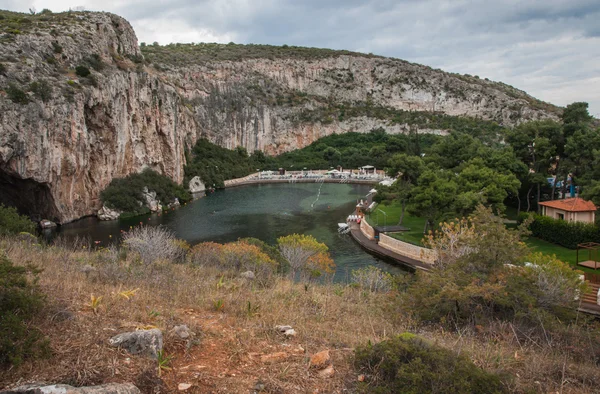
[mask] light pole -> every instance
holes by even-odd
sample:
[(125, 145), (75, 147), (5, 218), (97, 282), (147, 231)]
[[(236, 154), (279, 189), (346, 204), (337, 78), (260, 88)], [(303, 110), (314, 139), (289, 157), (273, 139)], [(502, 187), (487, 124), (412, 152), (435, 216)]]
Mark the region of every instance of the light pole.
[(387, 214), (383, 211), (379, 209), (377, 209), (377, 211), (382, 212), (384, 215), (384, 229), (387, 225)]

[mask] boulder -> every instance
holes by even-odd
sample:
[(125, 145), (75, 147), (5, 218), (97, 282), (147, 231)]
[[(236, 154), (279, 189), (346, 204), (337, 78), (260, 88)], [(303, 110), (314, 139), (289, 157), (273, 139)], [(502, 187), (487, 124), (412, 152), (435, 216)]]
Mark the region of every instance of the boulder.
[(285, 325), (279, 325), (275, 327), (275, 329), (286, 337), (292, 337), (296, 336), (297, 333), (296, 332), (291, 326)]
[(331, 364), (331, 360), (329, 350), (325, 350), (320, 352), (319, 352), (311, 356), (310, 361), (310, 367), (312, 368), (323, 369), (330, 365)]
[(97, 215), (98, 219), (103, 220), (114, 220), (118, 219), (121, 213), (120, 211), (109, 208), (105, 205), (97, 212)]
[(183, 325), (175, 326), (171, 331), (172, 334), (177, 338), (186, 340), (187, 339), (193, 334), (190, 330), (187, 325)]
[(109, 342), (112, 346), (124, 348), (130, 353), (136, 355), (143, 355), (148, 356), (154, 359), (158, 359), (158, 353), (163, 349), (163, 339), (162, 332), (158, 329), (152, 329), (150, 330), (142, 330), (124, 333), (115, 336), (110, 339)]
[(240, 274), (241, 279), (242, 278), (251, 280), (255, 279), (255, 275), (253, 271), (247, 271)]
[(157, 193), (154, 191), (149, 191), (147, 187), (144, 187), (142, 191), (142, 196), (145, 202), (145, 205), (153, 212), (157, 212), (162, 210), (162, 206), (157, 198)]
[(123, 384), (111, 383), (97, 386), (81, 387), (77, 387), (61, 384), (48, 385), (40, 384), (29, 384), (12, 389), (0, 392), (0, 394), (84, 394), (141, 394), (140, 390), (135, 385), (128, 383)]
[(42, 229), (48, 229), (52, 228), (57, 227), (57, 224), (49, 220), (45, 219), (39, 222), (39, 224)]
[(189, 184), (189, 188), (190, 192), (194, 194), (197, 193), (204, 192), (206, 189), (205, 185), (201, 180), (199, 176), (195, 176), (190, 180)]
[(333, 365), (330, 365), (325, 368), (317, 372), (319, 377), (326, 379), (329, 378), (333, 377), (334, 373), (335, 375), (335, 369), (334, 371)]

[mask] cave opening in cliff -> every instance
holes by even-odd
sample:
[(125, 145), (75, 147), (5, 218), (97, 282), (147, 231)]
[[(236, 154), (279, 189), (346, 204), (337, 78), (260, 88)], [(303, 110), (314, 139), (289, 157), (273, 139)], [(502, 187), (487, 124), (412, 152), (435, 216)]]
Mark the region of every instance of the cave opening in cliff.
[(58, 222), (59, 216), (54, 199), (47, 184), (37, 182), (31, 179), (22, 179), (11, 174), (0, 168), (0, 204), (7, 206), (16, 207), (20, 214), (29, 216), (33, 221), (38, 222), (43, 219), (46, 219)]

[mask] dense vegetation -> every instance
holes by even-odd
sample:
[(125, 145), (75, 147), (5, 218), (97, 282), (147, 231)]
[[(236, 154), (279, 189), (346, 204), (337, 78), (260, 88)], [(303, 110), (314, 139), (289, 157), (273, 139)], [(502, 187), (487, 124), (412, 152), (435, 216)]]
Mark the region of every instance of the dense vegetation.
[(368, 380), (358, 385), (360, 392), (381, 394), (388, 393), (412, 393), (416, 394), (425, 393), (501, 393), (508, 392), (498, 375), (481, 370), (468, 358), (431, 343), (415, 335), (409, 333), (405, 333), (373, 345), (371, 344), (357, 348), (355, 364), (359, 371), (368, 375)]
[(390, 135), (380, 128), (367, 133), (348, 133), (324, 137), (304, 148), (285, 153), (276, 157), (265, 156), (261, 151), (256, 151), (249, 156), (244, 148), (239, 147), (232, 151), (215, 145), (204, 139), (199, 140), (192, 151), (185, 169), (187, 181), (197, 175), (209, 186), (222, 187), (225, 180), (245, 176), (257, 170), (277, 170), (281, 168), (288, 170), (317, 169), (326, 169), (340, 165), (344, 168), (350, 168), (355, 169), (366, 164), (373, 165), (379, 168), (384, 168), (394, 153), (401, 152), (413, 152), (417, 154), (431, 145), (441, 137), (429, 134)]
[(353, 52), (345, 50), (338, 50), (292, 46), (285, 45), (281, 46), (254, 44), (237, 44), (230, 42), (229, 44), (209, 43), (195, 43), (185, 44), (179, 43), (162, 46), (157, 43), (150, 45), (144, 43), (140, 45), (142, 52), (147, 61), (151, 63), (178, 65), (188, 65), (211, 61), (240, 61), (250, 59), (273, 59), (280, 58), (303, 59), (319, 59), (344, 55), (367, 57), (376, 57), (376, 55)]
[(169, 178), (150, 169), (147, 169), (140, 173), (130, 175), (124, 178), (117, 178), (113, 179), (107, 188), (100, 195), (102, 201), (107, 207), (125, 212), (133, 215), (142, 214), (150, 211), (143, 196), (143, 191), (146, 186), (149, 192), (156, 192), (158, 200), (165, 205), (172, 203), (177, 198), (181, 203), (191, 199), (191, 195), (181, 186), (176, 184)]
[(19, 214), (15, 207), (6, 207), (0, 203), (0, 236), (12, 235), (24, 232), (29, 233), (35, 233), (36, 227), (35, 223), (31, 221), (28, 217)]
[(578, 244), (589, 242), (593, 242), (600, 243), (600, 226), (591, 223), (573, 222), (562, 220), (554, 219), (550, 217), (538, 215), (533, 215), (529, 213), (523, 213), (518, 217), (520, 223), (532, 216), (532, 221), (528, 228), (531, 232), (533, 236), (552, 243), (563, 246), (570, 249), (576, 249)]
[[(4, 255), (0, 252), (0, 368), (9, 365), (18, 365), (28, 358), (40, 355), (47, 355), (49, 351), (48, 345), (40, 331), (36, 328), (30, 326), (30, 322), (43, 305), (44, 298), (37, 285), (35, 279), (40, 271), (32, 266), (16, 266)], [(34, 280), (29, 279), (32, 275)]]
[(469, 218), (441, 224), (440, 229), (426, 238), (425, 244), (437, 253), (436, 265), (432, 271), (423, 275), (418, 273), (408, 287), (404, 301), (406, 307), (418, 320), (451, 326), (478, 325), (486, 326), (492, 320), (508, 321), (524, 330), (534, 330), (543, 336), (543, 330), (552, 330), (576, 319), (577, 295), (586, 290), (579, 278), (580, 273), (554, 257), (531, 253), (521, 239), (526, 233), (525, 229), (507, 229), (501, 218), (493, 215), (491, 211), (480, 205)]
[[(482, 203), (502, 212), (506, 203), (515, 206), (518, 212), (536, 210), (540, 201), (558, 198), (560, 191), (565, 197), (568, 179), (574, 179), (574, 183), (582, 190), (582, 196), (596, 201), (600, 200), (600, 171), (600, 129), (587, 110), (587, 103), (573, 103), (565, 109), (561, 122), (539, 121), (524, 123), (510, 130), (503, 130), (505, 143), (500, 143), (464, 132), (454, 132), (423, 150), (424, 155), (404, 154), (394, 155), (387, 163), (388, 173), (393, 176), (400, 174), (398, 183), (391, 187), (379, 187), (378, 200), (398, 200), (410, 214), (426, 218), (430, 228), (442, 220), (467, 216), (477, 205)], [(554, 175), (556, 182), (548, 182)]]
[(195, 176), (199, 176), (208, 187), (223, 188), (225, 180), (243, 177), (255, 171), (261, 166), (260, 162), (266, 157), (259, 151), (249, 157), (245, 148), (239, 146), (234, 150), (230, 150), (211, 143), (205, 139), (199, 139), (193, 149), (187, 160), (188, 164), (184, 167), (186, 183)]

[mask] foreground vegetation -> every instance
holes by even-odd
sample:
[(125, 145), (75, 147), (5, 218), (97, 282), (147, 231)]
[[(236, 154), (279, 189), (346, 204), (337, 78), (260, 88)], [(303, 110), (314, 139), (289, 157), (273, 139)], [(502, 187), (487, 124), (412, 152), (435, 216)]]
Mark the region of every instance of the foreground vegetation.
[[(190, 383), (196, 391), (243, 392), (259, 386), (264, 392), (334, 392), (348, 389), (361, 392), (446, 392), (503, 392), (591, 392), (597, 387), (596, 358), (599, 353), (596, 323), (576, 314), (575, 293), (584, 290), (577, 281), (577, 273), (556, 259), (541, 255), (529, 255), (516, 230), (509, 230), (483, 206), (466, 222), (442, 224), (440, 232), (426, 242), (442, 256), (435, 271), (397, 279), (373, 267), (353, 273), (353, 284), (337, 284), (324, 280), (334, 267), (324, 247), (313, 238), (300, 235), (281, 237), (275, 247), (254, 239), (224, 245), (207, 243), (191, 247), (158, 227), (139, 227), (125, 234), (122, 246), (94, 250), (86, 243), (43, 245), (31, 236), (8, 235), (0, 240), (3, 266), (20, 269), (30, 262), (39, 262), (37, 288), (45, 297), (34, 315), (17, 315), (29, 333), (39, 331), (41, 340), (46, 339), (51, 352), (43, 357), (25, 352), (21, 360), (0, 375), (0, 387), (29, 379), (84, 385), (118, 381), (133, 382), (144, 392), (166, 392), (176, 390), (178, 383)], [(165, 352), (158, 362), (116, 351), (107, 344), (108, 339), (119, 332), (158, 326), (165, 334)], [(330, 352), (335, 374), (324, 380), (314, 368), (307, 369), (307, 357), (327, 348)], [(169, 333), (172, 327), (185, 323), (196, 334), (184, 341)], [(279, 324), (292, 325), (297, 335), (287, 338), (273, 328)], [(14, 294), (13, 288), (0, 281), (4, 294)], [(255, 279), (242, 274), (251, 270)]]

